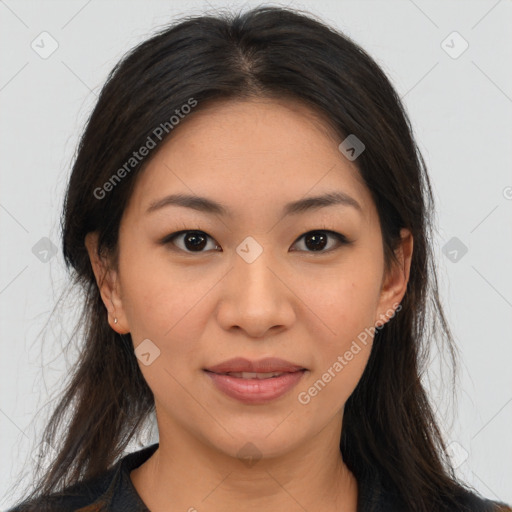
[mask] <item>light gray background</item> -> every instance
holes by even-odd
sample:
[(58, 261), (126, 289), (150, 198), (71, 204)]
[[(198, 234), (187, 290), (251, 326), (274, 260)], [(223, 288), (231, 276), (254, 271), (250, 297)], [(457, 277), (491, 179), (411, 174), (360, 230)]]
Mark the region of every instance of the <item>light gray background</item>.
[[(405, 103), (435, 188), (438, 224), (436, 248), (442, 297), (462, 357), (458, 401), (450, 404), (448, 380), (442, 381), (434, 363), (427, 380), (459, 474), (486, 497), (512, 502), (512, 374), (510, 370), (512, 303), (512, 186), (510, 142), (512, 138), (512, 6), (510, 1), (310, 1), (286, 4), (312, 11), (348, 34), (376, 59), (394, 84)], [(58, 224), (64, 189), (79, 134), (109, 71), (125, 52), (178, 15), (203, 12), (213, 7), (254, 6), (260, 2), (126, 1), (75, 0), (39, 2), (0, 0), (0, 136), (1, 180), (0, 199), (1, 245), (0, 300), (1, 329), (0, 395), (0, 497), (28, 466), (46, 416), (35, 424), (35, 416), (45, 404), (53, 405), (75, 354), (61, 351), (77, 313), (77, 303), (66, 303), (49, 324), (43, 344), (43, 328), (67, 279), (61, 254)], [(58, 42), (58, 49), (44, 60), (30, 45), (45, 30)], [(456, 30), (470, 45), (457, 59), (447, 54), (441, 43)], [(45, 236), (57, 247), (57, 253), (45, 263), (31, 250)], [(469, 250), (453, 262), (443, 252), (443, 247), (456, 236)], [(462, 48), (461, 41), (450, 37), (447, 41), (452, 53)], [(158, 438), (154, 435), (131, 446), (131, 450)], [(0, 508), (7, 508), (13, 501), (0, 501)]]

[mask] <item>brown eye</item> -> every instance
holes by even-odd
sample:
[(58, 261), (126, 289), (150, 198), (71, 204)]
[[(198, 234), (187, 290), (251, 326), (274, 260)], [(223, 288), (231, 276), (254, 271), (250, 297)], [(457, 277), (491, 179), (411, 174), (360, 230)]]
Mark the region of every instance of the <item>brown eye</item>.
[[(208, 244), (208, 239), (214, 240), (208, 235), (201, 231), (179, 231), (181, 232), (174, 233), (166, 237), (161, 243), (166, 244), (171, 243), (176, 245), (175, 241), (181, 238), (181, 245), (177, 247), (185, 252), (194, 252), (198, 253), (205, 252), (205, 248)], [(215, 243), (211, 249), (217, 249), (219, 246)]]
[[(317, 231), (311, 231), (301, 236), (298, 240), (304, 239), (304, 244), (306, 248), (306, 252), (324, 252), (322, 253), (330, 252), (338, 247), (349, 243), (344, 235), (330, 230), (319, 230)], [(324, 250), (328, 244), (329, 238), (334, 239), (336, 243), (328, 249)]]

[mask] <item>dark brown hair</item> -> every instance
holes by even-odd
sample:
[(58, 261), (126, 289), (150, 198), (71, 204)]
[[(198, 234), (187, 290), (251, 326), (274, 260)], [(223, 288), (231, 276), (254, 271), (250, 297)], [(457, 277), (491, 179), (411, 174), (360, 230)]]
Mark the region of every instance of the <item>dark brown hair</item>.
[(365, 372), (345, 406), (340, 449), (344, 460), (357, 479), (376, 474), (385, 488), (400, 496), (409, 511), (421, 512), (465, 510), (458, 499), (463, 484), (457, 481), (430, 403), (421, 381), (433, 344), (441, 341), (450, 357), (455, 382), (456, 349), (441, 306), (432, 249), (433, 199), (425, 164), (414, 140), (411, 125), (399, 97), (380, 67), (364, 50), (346, 36), (305, 12), (273, 7), (261, 7), (244, 13), (188, 17), (170, 25), (132, 50), (111, 71), (82, 135), (69, 181), (62, 216), (63, 254), (74, 284), (83, 294), (83, 313), (71, 340), (79, 340), (80, 353), (63, 395), (46, 428), (43, 441), (59, 450), (50, 467), (34, 488), (30, 498), (47, 495), (79, 481), (96, 476), (115, 463), (154, 409), (154, 397), (139, 368), (130, 335), (122, 336), (111, 330), (84, 242), (86, 234), (95, 230), (99, 235), (99, 252), (116, 263), (119, 224), (138, 175), (150, 161), (150, 157), (135, 165), (99, 200), (96, 193), (171, 115), (194, 98), (194, 112), (217, 100), (253, 98), (288, 98), (309, 106), (330, 124), (342, 140), (354, 133), (366, 147), (355, 163), (372, 196), (379, 214), (387, 267), (392, 263), (401, 228), (409, 228), (415, 240), (409, 282), (399, 313), (378, 332)]

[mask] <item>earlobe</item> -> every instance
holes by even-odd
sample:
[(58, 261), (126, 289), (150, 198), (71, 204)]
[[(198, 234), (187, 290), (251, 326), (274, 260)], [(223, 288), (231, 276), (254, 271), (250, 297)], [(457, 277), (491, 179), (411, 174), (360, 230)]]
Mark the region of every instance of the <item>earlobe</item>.
[(111, 267), (106, 259), (98, 255), (98, 232), (89, 232), (85, 238), (85, 244), (100, 293), (103, 302), (107, 310), (108, 322), (112, 329), (120, 334), (125, 334), (129, 332), (123, 309), (118, 286), (117, 272)]
[(375, 322), (376, 325), (383, 325), (393, 316), (395, 311), (402, 300), (406, 292), (410, 274), (413, 250), (413, 237), (409, 229), (403, 228), (400, 233), (401, 237), (401, 243), (395, 252), (398, 263), (393, 263), (391, 268), (383, 280), (381, 291), (381, 296)]

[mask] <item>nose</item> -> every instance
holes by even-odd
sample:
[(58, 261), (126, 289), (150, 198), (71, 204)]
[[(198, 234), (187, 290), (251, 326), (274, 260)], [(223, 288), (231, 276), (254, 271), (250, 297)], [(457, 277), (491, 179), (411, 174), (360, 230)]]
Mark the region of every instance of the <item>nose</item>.
[(243, 252), (237, 253), (233, 259), (233, 266), (223, 280), (222, 290), (217, 309), (217, 320), (224, 330), (243, 330), (249, 338), (258, 338), (268, 336), (270, 331), (278, 331), (290, 328), (295, 319), (295, 310), (294, 305), (298, 299), (293, 290), (290, 273), (285, 272), (272, 255), (270, 250), (263, 249), (256, 259), (246, 258)]

